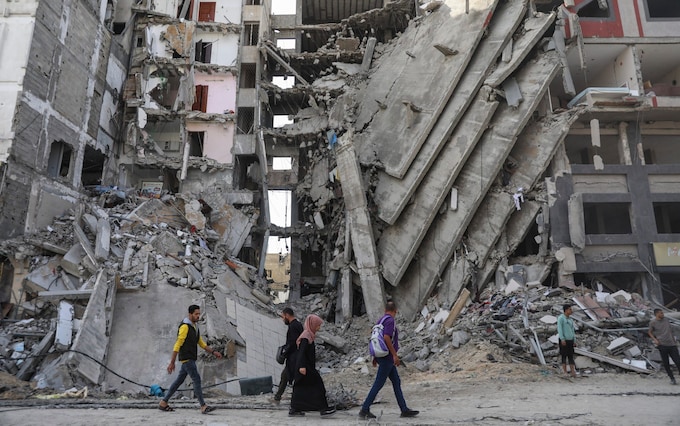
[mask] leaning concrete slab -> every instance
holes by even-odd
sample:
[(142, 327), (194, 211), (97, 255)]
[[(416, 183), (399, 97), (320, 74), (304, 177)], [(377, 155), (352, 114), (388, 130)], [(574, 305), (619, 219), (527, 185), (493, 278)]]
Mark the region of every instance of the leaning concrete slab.
[(513, 40), (512, 51), (512, 56), (509, 62), (499, 62), (496, 68), (487, 78), (484, 83), (492, 87), (497, 87), (513, 72), (514, 72), (534, 46), (543, 36), (555, 19), (555, 12), (549, 14), (539, 13), (526, 19), (523, 23), (519, 38)]
[(361, 281), (362, 293), (368, 316), (372, 321), (376, 321), (383, 313), (385, 297), (379, 268), (378, 257), (373, 234), (371, 218), (368, 209), (365, 191), (363, 187), (360, 166), (355, 153), (353, 142), (353, 132), (350, 130), (339, 138), (336, 154), (338, 168), (342, 185), (346, 213), (348, 217), (348, 226), (350, 230), (352, 248)]
[[(549, 85), (559, 70), (559, 62), (555, 53), (550, 52), (541, 55), (526, 65), (516, 77), (524, 100), (517, 109), (502, 104), (493, 120), (493, 128), (487, 131), (464, 167), (454, 185), (465, 190), (458, 193), (459, 202), (457, 211), (447, 210), (433, 223), (417, 252), (417, 260), (407, 267), (401, 267), (397, 270), (387, 272), (399, 286), (396, 290), (395, 298), (402, 304), (402, 312), (415, 314), (424, 299), (416, 300), (418, 294), (427, 298), (437, 282), (437, 278), (446, 265), (483, 198), (500, 170), (516, 139), (545, 94)], [(404, 264), (408, 264), (412, 258), (403, 257)], [(405, 312), (404, 307), (405, 301), (410, 309)]]
[[(70, 349), (77, 352), (69, 352), (67, 359), (67, 364), (72, 370), (92, 383), (97, 384), (103, 371), (101, 363), (106, 363), (106, 359), (113, 316), (113, 309), (116, 292), (116, 287), (113, 280), (108, 280), (107, 274), (102, 271), (97, 277), (93, 291), (82, 319), (81, 326)], [(136, 334), (134, 341), (139, 337)], [(84, 357), (81, 353), (89, 355)]]
[[(479, 264), (483, 265), (478, 272), (475, 281), (474, 287), (480, 292), (484, 287), (496, 270), (502, 258), (504, 258), (515, 251), (524, 238), (528, 229), (531, 227), (541, 207), (539, 202), (528, 200), (522, 206), (522, 210), (513, 212), (504, 228), (505, 238), (497, 241), (495, 247), (488, 252), (485, 260), (480, 258)], [(463, 285), (467, 285), (466, 281)]]
[[(466, 2), (455, 0), (446, 0), (441, 7), (417, 23), (413, 22), (396, 42), (394, 48), (379, 59), (379, 63), (366, 88), (355, 125), (359, 130), (370, 124), (366, 131), (358, 137), (357, 145), (362, 163), (382, 162), (387, 173), (400, 178), (404, 175), (447, 102), (474, 53), (477, 46), (488, 25), (498, 0), (470, 0)], [(467, 5), (470, 13), (465, 13)]]
[(372, 197), (378, 208), (378, 216), (387, 223), (394, 224), (414, 193), (443, 146), (448, 143), (454, 129), (463, 115), (475, 98), (484, 78), (491, 68), (497, 57), (512, 37), (515, 29), (519, 24), (525, 11), (526, 2), (516, 1), (500, 4), (495, 12), (489, 27), (487, 36), (480, 42), (474, 56), (449, 101), (402, 179), (391, 176), (383, 171), (379, 172), (379, 180)]
[(499, 103), (488, 101), (489, 91), (481, 91), (476, 101), (467, 111), (462, 122), (456, 129), (451, 139), (441, 151), (413, 196), (413, 201), (404, 211), (394, 225), (385, 229), (378, 242), (378, 253), (383, 269), (383, 275), (392, 285), (396, 284), (398, 278), (389, 273), (408, 266), (402, 264), (404, 258), (411, 258), (422, 240), (454, 183), (455, 179), (487, 127)]
[[(519, 141), (511, 151), (510, 156), (517, 161), (514, 173), (509, 185), (513, 188), (523, 187), (527, 192), (533, 188), (547, 167), (560, 143), (564, 140), (572, 124), (580, 116), (580, 111), (574, 110), (546, 118), (527, 126), (519, 137)], [(522, 211), (517, 212), (513, 198), (513, 194), (499, 189), (488, 193), (477, 211), (482, 214), (476, 214), (467, 228), (467, 237), (466, 244), (468, 252), (473, 253), (479, 265), (483, 265), (504, 229), (511, 216), (521, 216), (514, 214), (524, 211), (524, 220), (516, 220), (512, 225), (524, 224), (524, 228), (514, 231), (523, 236), (541, 206), (535, 202), (521, 204)], [(448, 286), (450, 292), (457, 292), (467, 285), (471, 277), (463, 274), (448, 274), (446, 270), (443, 275), (449, 279)]]

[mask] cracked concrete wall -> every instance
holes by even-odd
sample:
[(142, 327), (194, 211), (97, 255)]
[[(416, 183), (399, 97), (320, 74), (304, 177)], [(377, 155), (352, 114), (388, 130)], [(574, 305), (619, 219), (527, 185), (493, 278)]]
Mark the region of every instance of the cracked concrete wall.
[[(81, 171), (86, 144), (105, 151), (106, 137), (100, 137), (99, 126), (104, 91), (114, 89), (106, 84), (108, 61), (114, 41), (98, 15), (100, 8), (93, 9), (91, 1), (40, 1), (37, 5), (35, 24), (30, 32), (24, 34), (31, 44), (20, 94), (7, 96), (18, 98), (12, 108), (14, 128), (13, 140), (3, 140), (5, 146), (10, 143), (9, 153), (11, 157), (4, 170), (5, 178), (2, 182), (0, 202), (2, 236), (17, 235), (48, 223), (51, 219), (41, 213), (44, 207), (40, 200), (49, 199), (49, 195), (42, 196), (41, 191), (46, 190), (48, 194), (60, 194), (61, 200), (70, 202), (81, 185)], [(51, 148), (54, 141), (64, 142), (72, 149), (68, 175), (54, 179), (39, 179), (40, 175), (47, 178)], [(21, 47), (26, 42), (16, 42), (15, 46)], [(24, 23), (31, 22), (23, 16)]]

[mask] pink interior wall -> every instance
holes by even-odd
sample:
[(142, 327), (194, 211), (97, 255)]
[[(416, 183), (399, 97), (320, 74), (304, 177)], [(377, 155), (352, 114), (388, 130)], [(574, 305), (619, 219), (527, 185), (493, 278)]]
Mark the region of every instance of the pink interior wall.
[(205, 137), (203, 151), (204, 156), (226, 164), (231, 164), (233, 160), (232, 152), (234, 132), (234, 124), (230, 122), (226, 123), (218, 123), (190, 122), (186, 124), (187, 131), (196, 132), (206, 132)]
[(235, 111), (236, 105), (236, 80), (234, 76), (230, 74), (213, 74), (211, 75), (199, 73), (195, 73), (194, 78), (195, 85), (205, 85), (209, 86), (208, 93), (207, 113), (212, 113), (223, 114), (228, 110)]

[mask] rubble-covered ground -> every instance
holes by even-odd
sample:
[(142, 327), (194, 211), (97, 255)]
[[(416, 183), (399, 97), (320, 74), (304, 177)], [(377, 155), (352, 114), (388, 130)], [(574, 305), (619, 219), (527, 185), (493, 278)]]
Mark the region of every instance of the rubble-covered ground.
[[(669, 385), (658, 354), (645, 332), (654, 307), (634, 293), (608, 291), (603, 283), (595, 283), (595, 288), (548, 287), (528, 279), (523, 265), (510, 265), (497, 283), (481, 290), (478, 302), (469, 302), (467, 295), (449, 311), (440, 307), (435, 293), (414, 322), (399, 315), (401, 357), (406, 365), (400, 369), (408, 400), (413, 407), (424, 411), (414, 424), (496, 424), (521, 421), (530, 424), (641, 424), (642, 415), (656, 413), (658, 424), (671, 424), (679, 413), (673, 401), (680, 393), (680, 389)], [(60, 218), (46, 231), (3, 243), (3, 250), (25, 260), (24, 296), (19, 315), (3, 320), (0, 332), (0, 412), (9, 417), (40, 407), (117, 408), (103, 422), (111, 425), (148, 415), (159, 399), (141, 386), (138, 391), (125, 391), (74, 377), (72, 389), (56, 389), (37, 380), (44, 368), (61, 355), (81, 327), (88, 302), (79, 295), (90, 290), (99, 271), (106, 270), (114, 278), (119, 291), (135, 291), (152, 283), (185, 287), (204, 297), (208, 306), (221, 274), (228, 270), (241, 279), (243, 288), (236, 289), (246, 302), (274, 318), (283, 306), (272, 304), (266, 281), (256, 276), (254, 268), (220, 251), (240, 237), (218, 232), (220, 216), (212, 211), (210, 227), (193, 217), (190, 223), (201, 223), (197, 230), (188, 226), (187, 214), (204, 215), (194, 201), (171, 197), (163, 199), (131, 199), (110, 209), (98, 206), (96, 198), (85, 211)], [(318, 366), (325, 378), (330, 401), (342, 409), (331, 423), (354, 421), (358, 405), (371, 386), (375, 371), (367, 356), (367, 341), (372, 324), (365, 315), (337, 324), (333, 321), (334, 289), (326, 289), (326, 293), (309, 295), (290, 304), (301, 319), (312, 312), (328, 319), (318, 336)], [(220, 408), (255, 409), (262, 417), (255, 419), (237, 411), (223, 411), (211, 418), (242, 424), (287, 423), (284, 407), (271, 404), (268, 396), (233, 396), (214, 388), (205, 390), (212, 403)], [(556, 319), (565, 303), (575, 304), (579, 379), (570, 379), (561, 374), (556, 343)], [(111, 226), (109, 255), (89, 265), (89, 254), (81, 252), (75, 261), (66, 254), (73, 245), (91, 244), (101, 251), (101, 226), (98, 218), (106, 218)], [(74, 316), (73, 330), (47, 341), (46, 336), (58, 329), (60, 304), (67, 299)], [(232, 330), (224, 330), (210, 342), (233, 358), (237, 347), (245, 345)], [(398, 411), (388, 385), (374, 411), (386, 413), (381, 423), (396, 423)], [(91, 410), (68, 409), (68, 415), (54, 409), (54, 424), (84, 424)], [(172, 421), (155, 413), (151, 424), (185, 423), (181, 414)], [(620, 418), (630, 397), (637, 400), (635, 415)], [(176, 400), (175, 405), (190, 413), (196, 402)], [(7, 424), (33, 424), (24, 415)], [(85, 237), (73, 231), (77, 223), (84, 223)], [(670, 311), (666, 314), (677, 326), (678, 314)], [(311, 414), (306, 421), (314, 423), (317, 419)], [(31, 361), (32, 369), (22, 368)]]

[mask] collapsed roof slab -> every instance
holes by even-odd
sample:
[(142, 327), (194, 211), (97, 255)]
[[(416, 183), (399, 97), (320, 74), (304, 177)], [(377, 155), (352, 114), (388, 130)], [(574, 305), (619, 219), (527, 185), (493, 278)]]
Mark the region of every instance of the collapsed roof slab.
[[(487, 130), (458, 177), (454, 185), (459, 189), (457, 210), (447, 210), (434, 221), (417, 252), (410, 247), (404, 247), (402, 260), (405, 265), (391, 271), (383, 271), (384, 277), (399, 285), (395, 292), (395, 298), (409, 308), (404, 313), (415, 314), (425, 299), (417, 299), (418, 295), (429, 295), (446, 265), (478, 207), (496, 177), (522, 129), (542, 99), (550, 83), (559, 71), (559, 60), (555, 52), (549, 52), (526, 64), (516, 77), (524, 100), (516, 109), (505, 104), (501, 105), (494, 118), (492, 129)], [(418, 261), (411, 263), (412, 258), (417, 257)]]
[[(488, 281), (495, 272), (502, 258), (507, 257), (515, 251), (524, 239), (528, 231), (533, 224), (538, 213), (541, 208), (541, 203), (531, 200), (527, 200), (522, 206), (522, 210), (514, 211), (504, 228), (505, 238), (497, 241), (495, 247), (489, 252), (483, 265), (478, 271), (476, 278), (476, 287), (479, 293)], [(460, 287), (467, 285), (465, 281)]]
[(500, 86), (506, 78), (512, 74), (526, 57), (531, 50), (542, 37), (546, 31), (552, 24), (555, 18), (555, 13), (546, 14), (539, 13), (526, 19), (523, 23), (519, 37), (513, 41), (511, 59), (507, 62), (499, 62), (495, 70), (485, 80), (484, 84), (494, 87)]
[[(361, 129), (370, 123), (365, 133), (357, 135), (357, 148), (362, 163), (368, 164), (378, 160), (383, 164), (387, 173), (399, 178), (403, 177), (459, 81), (487, 27), (498, 0), (470, 0), (464, 3), (457, 0), (446, 0), (445, 4), (416, 24), (412, 23), (398, 40), (391, 51), (380, 58), (378, 66), (371, 77), (360, 101), (355, 129)], [(469, 2), (469, 14), (464, 12)]]
[[(434, 219), (452, 187), (457, 176), (479, 140), (482, 136), (498, 106), (498, 102), (488, 102), (489, 91), (482, 91), (475, 102), (468, 110), (450, 140), (442, 150), (413, 196), (413, 200), (400, 216), (397, 222), (383, 231), (378, 242), (378, 254), (382, 264), (384, 277), (395, 286), (398, 278), (390, 273), (408, 265), (399, 264), (405, 257), (410, 259), (426, 234), (428, 228)], [(404, 254), (405, 250), (410, 252)]]
[(394, 224), (413, 194), (442, 147), (448, 140), (463, 114), (469, 107), (484, 78), (512, 36), (526, 10), (526, 2), (515, 1), (500, 4), (495, 12), (489, 27), (488, 35), (481, 41), (463, 76), (446, 106), (402, 179), (391, 176), (383, 171), (379, 172), (379, 180), (374, 193), (374, 200), (378, 208), (378, 216), (387, 223)]
[[(525, 192), (529, 191), (538, 181), (552, 159), (557, 147), (565, 138), (571, 126), (580, 114), (575, 111), (569, 111), (531, 124), (523, 131), (510, 155), (517, 163), (511, 182), (512, 188), (524, 188)], [(504, 230), (506, 224), (516, 210), (513, 194), (501, 191), (490, 191), (484, 199), (472, 221), (467, 228), (467, 239), (466, 243), (468, 251), (475, 254), (479, 264), (483, 264)], [(468, 282), (469, 276), (449, 274), (445, 271), (443, 276), (449, 277), (449, 290), (457, 294)], [(532, 218), (535, 217), (538, 207), (534, 203), (519, 205), (523, 210), (526, 206)]]
[[(563, 113), (551, 116), (527, 126), (518, 139), (519, 141), (512, 150), (510, 155), (516, 162), (510, 185), (512, 189), (523, 188), (524, 193), (531, 191), (538, 181), (552, 159), (557, 148), (567, 135), (571, 126), (580, 116), (580, 111), (569, 110)], [(468, 249), (477, 253), (480, 263), (485, 261), (492, 247), (498, 239), (505, 223), (516, 209), (512, 193), (498, 191), (488, 193), (478, 211), (483, 213), (475, 216), (467, 228), (467, 243)]]

